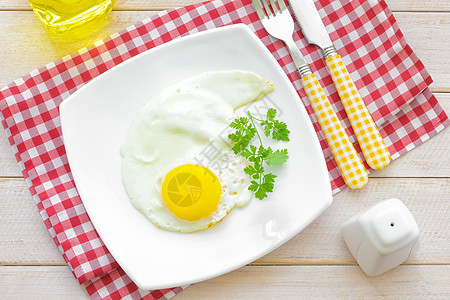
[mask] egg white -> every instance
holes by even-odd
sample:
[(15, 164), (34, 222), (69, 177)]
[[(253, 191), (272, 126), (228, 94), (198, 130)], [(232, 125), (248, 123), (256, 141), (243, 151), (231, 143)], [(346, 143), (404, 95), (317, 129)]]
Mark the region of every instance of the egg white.
[[(122, 160), (122, 179), (132, 204), (154, 224), (164, 230), (180, 232), (192, 232), (204, 229), (222, 220), (235, 205), (241, 207), (247, 204), (252, 195), (248, 190), (250, 180), (243, 170), (247, 163), (245, 159), (233, 153), (227, 140), (221, 135), (235, 117), (234, 109), (261, 98), (273, 90), (273, 86), (252, 72), (236, 71), (220, 71), (202, 74), (178, 83), (162, 91), (145, 104), (130, 127), (121, 148)], [(217, 208), (210, 216), (196, 221), (187, 221), (177, 218), (165, 205), (161, 197), (161, 186), (165, 176), (171, 169), (185, 164), (199, 164), (211, 169), (218, 178), (222, 186), (221, 199)], [(221, 154), (209, 161), (202, 155), (208, 148)]]

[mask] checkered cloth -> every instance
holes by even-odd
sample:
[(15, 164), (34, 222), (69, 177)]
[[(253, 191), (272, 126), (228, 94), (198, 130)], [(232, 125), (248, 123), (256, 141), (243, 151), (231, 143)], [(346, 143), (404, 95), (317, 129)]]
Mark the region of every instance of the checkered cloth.
[[(91, 79), (129, 58), (178, 37), (213, 28), (235, 23), (245, 23), (261, 40), (275, 57), (297, 90), (310, 116), (322, 145), (334, 193), (344, 188), (344, 184), (304, 92), (301, 88), (299, 75), (284, 44), (268, 36), (254, 10), (250, 0), (218, 0), (165, 11), (138, 23), (102, 41), (31, 72), (1, 90), (0, 99), (2, 122), (15, 155), (44, 222), (72, 272), (93, 298), (112, 299), (122, 298), (133, 299), (168, 299), (185, 287), (154, 291), (142, 291), (136, 286), (118, 265), (96, 232), (85, 210), (77, 192), (69, 167), (61, 134), (58, 105), (66, 98)], [(428, 88), (432, 80), (422, 64), (407, 44), (391, 12), (384, 1), (370, 0), (336, 1), (318, 0), (316, 4), (334, 44), (346, 65), (373, 117), (394, 159), (405, 153), (433, 136), (449, 124), (448, 118)], [(308, 45), (300, 30), (296, 26), (295, 41), (316, 74), (348, 131), (352, 141), (356, 141), (338, 95), (326, 68), (322, 53), (314, 45)], [(360, 153), (360, 148), (355, 143), (355, 147)]]

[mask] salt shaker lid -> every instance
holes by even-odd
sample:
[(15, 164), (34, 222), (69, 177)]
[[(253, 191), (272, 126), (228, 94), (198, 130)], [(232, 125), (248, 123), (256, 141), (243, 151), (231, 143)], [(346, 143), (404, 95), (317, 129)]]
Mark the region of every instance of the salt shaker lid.
[(412, 215), (406, 206), (399, 199), (393, 198), (381, 202), (369, 208), (360, 218), (360, 223), (363, 230), (374, 246), (381, 255), (384, 255), (399, 250), (415, 240), (419, 235), (419, 229)]

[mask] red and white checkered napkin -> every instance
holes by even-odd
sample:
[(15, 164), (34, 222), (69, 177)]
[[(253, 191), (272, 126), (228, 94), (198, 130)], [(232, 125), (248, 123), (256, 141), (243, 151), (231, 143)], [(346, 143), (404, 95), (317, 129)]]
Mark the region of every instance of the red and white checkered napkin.
[[(306, 97), (300, 86), (298, 73), (283, 43), (269, 37), (257, 17), (250, 0), (218, 0), (163, 12), (113, 35), (104, 41), (35, 70), (10, 84), (0, 92), (0, 107), (3, 118), (2, 122), (29, 188), (47, 228), (75, 276), (94, 298), (165, 299), (181, 291), (184, 287), (155, 291), (141, 291), (130, 279), (118, 265), (108, 251), (92, 225), (77, 192), (69, 167), (61, 134), (58, 106), (67, 97), (88, 81), (114, 66), (129, 58), (177, 37), (233, 23), (245, 23), (251, 28), (273, 54), (296, 88), (310, 115), (319, 137), (327, 162), (334, 193), (344, 188), (344, 183), (340, 175)], [(370, 0), (336, 1), (318, 0), (316, 4), (338, 51), (342, 57), (381, 132), (394, 159), (430, 138), (449, 124), (448, 118), (428, 88), (432, 80), (422, 64), (407, 44), (392, 14), (384, 1)], [(294, 35), (298, 46), (315, 72), (339, 115), (344, 122), (349, 133), (353, 133), (332, 81), (327, 72), (322, 54), (315, 46), (308, 45), (298, 27)]]

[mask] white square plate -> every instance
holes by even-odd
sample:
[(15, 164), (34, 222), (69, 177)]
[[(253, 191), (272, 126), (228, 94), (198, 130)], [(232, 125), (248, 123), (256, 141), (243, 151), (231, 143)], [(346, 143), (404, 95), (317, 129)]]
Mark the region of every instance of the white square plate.
[[(323, 155), (314, 129), (298, 95), (285, 74), (271, 54), (255, 35), (244, 25), (232, 25), (180, 38), (145, 52), (125, 62), (94, 79), (63, 102), (60, 107), (62, 131), (69, 162), (77, 188), (92, 222), (111, 253), (132, 280), (142, 289), (157, 289), (184, 285), (208, 279), (236, 269), (261, 257), (283, 244), (302, 230), (323, 212), (332, 202), (330, 182)], [(204, 72), (235, 69), (254, 72), (275, 85), (275, 89), (270, 98), (282, 112), (281, 119), (286, 122), (291, 132), (290, 141), (287, 145), (290, 157), (286, 165), (279, 170), (275, 191), (263, 201), (253, 199), (245, 208), (234, 208), (223, 221), (207, 230), (189, 234), (167, 232), (156, 227), (134, 208), (128, 198), (121, 179), (121, 157), (119, 149), (131, 122), (144, 103), (161, 90), (180, 81)]]

